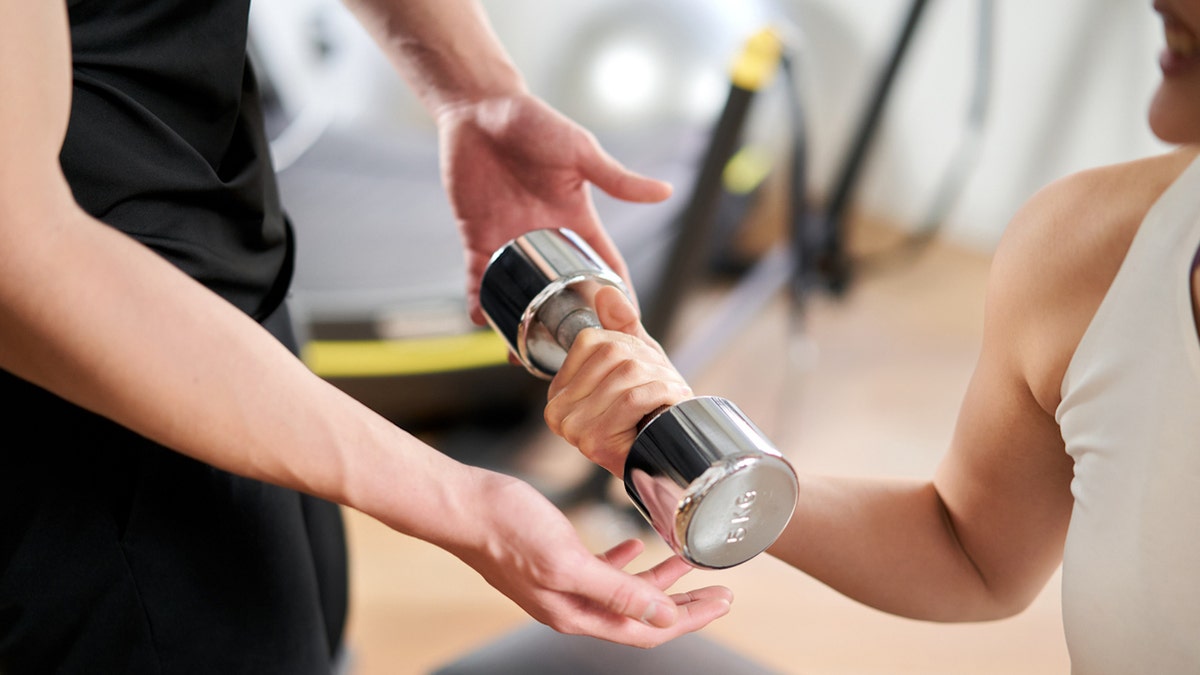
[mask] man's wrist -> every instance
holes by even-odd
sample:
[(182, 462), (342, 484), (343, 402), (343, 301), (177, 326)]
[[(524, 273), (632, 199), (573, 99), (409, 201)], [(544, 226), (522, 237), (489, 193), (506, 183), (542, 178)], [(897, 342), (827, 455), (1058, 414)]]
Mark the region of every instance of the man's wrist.
[(376, 519), (398, 531), (445, 548), (456, 545), (473, 525), (473, 506), (483, 470), (456, 461), (394, 426), (385, 424), (371, 429), (365, 442), (352, 453), (353, 463), (347, 468), (343, 503)]
[(453, 44), (435, 48), (411, 42), (404, 45), (405, 61), (416, 66), (409, 71), (409, 78), (422, 101), (435, 119), (446, 110), (459, 108), (490, 99), (500, 99), (528, 94), (528, 88), (523, 77), (513, 64), (506, 59), (459, 53)]

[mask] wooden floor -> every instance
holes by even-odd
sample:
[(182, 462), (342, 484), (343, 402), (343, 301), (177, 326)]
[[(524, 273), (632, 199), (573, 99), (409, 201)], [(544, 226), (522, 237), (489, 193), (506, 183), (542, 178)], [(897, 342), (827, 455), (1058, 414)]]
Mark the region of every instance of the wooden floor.
[[(779, 298), (742, 331), (720, 358), (691, 382), (698, 393), (722, 395), (738, 403), (803, 472), (930, 476), (950, 437), (959, 402), (977, 354), (988, 258), (947, 245), (936, 245), (915, 261), (858, 277), (844, 298), (817, 297), (811, 302), (803, 335), (789, 330), (787, 305)], [(1062, 636), (1057, 574), (1031, 608), (1013, 619), (982, 624), (942, 625), (899, 619), (857, 604), (771, 558), (762, 556), (732, 570), (690, 573), (679, 586), (728, 585), (737, 596), (731, 613), (700, 634), (783, 674), (1064, 674), (1070, 671)], [(395, 534), (360, 514), (347, 513), (352, 559), (352, 607), (349, 631), (356, 675), (424, 674), (530, 622), (528, 618), (456, 559), (424, 543)], [(535, 438), (523, 460), (531, 474), (582, 475), (589, 467), (573, 450), (549, 436)], [(597, 552), (636, 531), (619, 514), (597, 507), (570, 513)], [(720, 297), (720, 290), (702, 294), (688, 306), (691, 317), (705, 313)], [(667, 553), (653, 537), (647, 537), (648, 551), (633, 567), (643, 568)]]

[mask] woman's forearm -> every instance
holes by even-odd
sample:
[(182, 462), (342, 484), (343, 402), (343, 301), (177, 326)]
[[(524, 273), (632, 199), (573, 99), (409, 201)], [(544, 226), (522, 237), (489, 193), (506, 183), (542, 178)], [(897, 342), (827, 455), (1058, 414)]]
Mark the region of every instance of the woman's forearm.
[(938, 621), (964, 621), (994, 619), (1009, 615), (1022, 608), (994, 595), (957, 539), (933, 483), (921, 481), (821, 477), (801, 476), (800, 496), (795, 515), (781, 538), (769, 549), (770, 553), (853, 599), (883, 611), (918, 619)]

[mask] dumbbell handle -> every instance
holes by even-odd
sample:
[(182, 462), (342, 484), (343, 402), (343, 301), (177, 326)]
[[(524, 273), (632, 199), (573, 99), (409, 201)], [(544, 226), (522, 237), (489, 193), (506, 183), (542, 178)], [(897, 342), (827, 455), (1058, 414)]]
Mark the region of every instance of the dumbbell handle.
[(537, 318), (563, 349), (569, 351), (580, 332), (588, 328), (601, 328), (602, 326), (592, 306), (577, 292), (570, 288), (566, 288), (545, 301), (538, 311)]

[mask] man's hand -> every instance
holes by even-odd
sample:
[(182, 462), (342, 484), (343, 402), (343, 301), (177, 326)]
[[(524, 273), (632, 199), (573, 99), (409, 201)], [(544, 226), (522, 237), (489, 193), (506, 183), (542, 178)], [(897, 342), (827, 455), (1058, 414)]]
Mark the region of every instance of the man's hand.
[(550, 384), (544, 416), (550, 429), (576, 447), (590, 460), (618, 476), (622, 476), (625, 459), (638, 431), (638, 424), (646, 416), (661, 408), (691, 397), (692, 391), (670, 362), (660, 345), (647, 334), (638, 319), (637, 311), (619, 290), (610, 287), (599, 290), (595, 296), (596, 312), (605, 330), (585, 329), (578, 335), (562, 366)]
[(443, 107), (437, 112), (443, 179), (454, 210), (466, 251), (468, 306), (473, 321), (484, 323), (478, 299), (481, 276), (492, 254), (506, 242), (533, 229), (567, 227), (583, 237), (632, 288), (625, 262), (598, 219), (588, 187), (592, 183), (613, 197), (634, 202), (656, 202), (667, 198), (672, 191), (668, 184), (633, 173), (607, 154), (588, 132), (532, 95), (521, 93)]
[(489, 506), (474, 511), (488, 514), (462, 546), (446, 547), (479, 572), (492, 585), (541, 622), (562, 633), (587, 635), (647, 649), (699, 628), (728, 613), (733, 594), (725, 587), (714, 586), (668, 596), (665, 591), (692, 568), (676, 555), (634, 576), (620, 570), (640, 554), (644, 545), (636, 539), (627, 540), (598, 557), (587, 551), (566, 517), (530, 485), (512, 478), (493, 474), (476, 495)]

